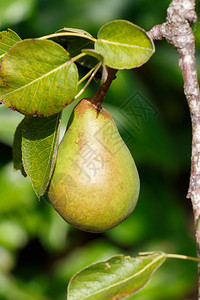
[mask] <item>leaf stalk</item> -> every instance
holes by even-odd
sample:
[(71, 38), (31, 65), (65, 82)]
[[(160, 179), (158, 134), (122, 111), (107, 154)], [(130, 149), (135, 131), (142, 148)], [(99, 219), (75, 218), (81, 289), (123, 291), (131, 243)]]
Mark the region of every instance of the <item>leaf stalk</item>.
[(87, 35), (83, 35), (76, 33), (64, 32), (61, 32), (57, 33), (51, 34), (44, 36), (43, 36), (37, 39), (40, 39), (38, 40), (50, 39), (55, 37), (70, 36), (75, 36), (85, 38), (91, 40), (91, 41), (96, 42), (96, 39)]
[[(75, 101), (82, 93), (83, 93), (94, 77), (97, 72), (100, 68), (102, 64), (100, 61), (96, 66), (92, 69), (93, 71), (90, 77), (84, 86), (80, 91), (74, 98)], [(79, 82), (78, 84), (80, 84), (83, 80), (82, 81), (83, 77)], [(86, 74), (87, 75), (91, 72), (89, 72)], [(83, 76), (85, 77), (87, 76)]]

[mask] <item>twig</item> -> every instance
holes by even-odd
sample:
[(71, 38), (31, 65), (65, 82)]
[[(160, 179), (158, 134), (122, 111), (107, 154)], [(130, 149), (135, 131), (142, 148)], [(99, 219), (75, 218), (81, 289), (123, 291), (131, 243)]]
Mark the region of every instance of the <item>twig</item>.
[(107, 71), (108, 73), (106, 81), (102, 84), (96, 93), (91, 99), (91, 101), (95, 106), (97, 110), (99, 110), (101, 109), (101, 105), (111, 84), (115, 77), (117, 70), (118, 69), (115, 69), (107, 67)]
[[(191, 28), (191, 24), (195, 23), (197, 19), (195, 11), (195, 0), (173, 0), (168, 8), (166, 22), (162, 24), (154, 26), (148, 33), (153, 40), (160, 40), (164, 38), (177, 49), (179, 56), (179, 64), (182, 71), (184, 82), (184, 92), (189, 106), (192, 125), (192, 147), (191, 166), (190, 183), (187, 197), (190, 198), (192, 203), (196, 230), (197, 252), (198, 257), (200, 257), (200, 94), (196, 70), (195, 53), (195, 39)], [(199, 294), (198, 299), (200, 300), (200, 263), (199, 266)]]

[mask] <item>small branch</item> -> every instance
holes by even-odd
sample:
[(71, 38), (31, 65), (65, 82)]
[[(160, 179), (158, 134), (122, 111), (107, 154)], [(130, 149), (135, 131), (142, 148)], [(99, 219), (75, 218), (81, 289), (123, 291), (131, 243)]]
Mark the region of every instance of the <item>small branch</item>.
[[(200, 256), (200, 202), (200, 93), (196, 69), (195, 52), (195, 41), (191, 26), (197, 19), (195, 11), (195, 0), (173, 0), (169, 6), (167, 12), (167, 17), (165, 23), (154, 26), (148, 33), (151, 38), (155, 40), (160, 40), (164, 38), (177, 49), (179, 56), (179, 64), (182, 71), (184, 82), (184, 92), (189, 106), (192, 125), (192, 146), (191, 169), (189, 189), (187, 197), (190, 198), (192, 203), (194, 216), (196, 230), (197, 252), (199, 258)], [(199, 266), (199, 295), (198, 299), (200, 300), (200, 263)]]
[(107, 92), (112, 82), (115, 78), (116, 72), (119, 70), (107, 67), (108, 76), (107, 77), (106, 81), (101, 85), (96, 94), (92, 97), (90, 101), (93, 103), (97, 110), (100, 110), (101, 108), (102, 102), (103, 102)]

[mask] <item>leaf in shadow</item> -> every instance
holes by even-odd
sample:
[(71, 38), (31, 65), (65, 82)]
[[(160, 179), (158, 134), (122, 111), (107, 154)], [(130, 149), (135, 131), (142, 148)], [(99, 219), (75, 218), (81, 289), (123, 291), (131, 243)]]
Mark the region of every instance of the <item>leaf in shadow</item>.
[(53, 170), (55, 164), (58, 144), (59, 130), (60, 127), (61, 113), (48, 117), (34, 117), (26, 116), (24, 120), (24, 127), (22, 135), (22, 158), (25, 171), (29, 177), (32, 183), (34, 189), (38, 197), (42, 196), (45, 192), (49, 183)]

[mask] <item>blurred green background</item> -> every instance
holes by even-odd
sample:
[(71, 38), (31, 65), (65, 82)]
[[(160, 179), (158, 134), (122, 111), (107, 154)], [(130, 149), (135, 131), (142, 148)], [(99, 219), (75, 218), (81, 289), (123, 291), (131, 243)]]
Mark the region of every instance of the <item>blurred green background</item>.
[[(133, 214), (119, 226), (103, 234), (90, 234), (79, 231), (66, 224), (44, 199), (39, 202), (34, 193), (28, 179), (13, 171), (12, 158), (12, 145), (15, 128), (23, 116), (0, 105), (0, 300), (66, 300), (67, 285), (72, 275), (87, 265), (98, 260), (106, 259), (115, 254), (123, 253), (135, 256), (140, 251), (151, 251), (155, 250), (196, 256), (192, 208), (190, 202), (186, 197), (189, 179), (191, 146), (191, 128), (189, 112), (183, 92), (183, 82), (175, 49), (164, 41), (158, 41), (156, 45), (156, 52), (149, 62), (139, 69), (119, 71), (108, 93), (104, 105), (114, 117), (120, 132), (132, 153), (139, 171), (141, 180), (141, 191), (138, 204)], [(107, 22), (116, 19), (126, 19), (148, 30), (153, 26), (164, 21), (166, 16), (166, 10), (170, 2), (166, 0), (58, 0), (0, 0), (0, 30), (11, 28), (23, 38), (37, 37), (54, 32), (62, 27), (72, 27), (84, 29), (96, 36), (100, 27)], [(147, 300), (191, 300), (195, 298), (197, 287), (197, 267), (195, 263), (170, 259), (160, 268), (145, 288), (128, 299)], [(200, 22), (198, 21), (193, 28), (196, 38), (198, 73), (200, 70)], [(93, 82), (83, 96), (92, 96), (99, 86)], [(68, 118), (74, 104), (65, 109), (64, 122)], [(197, 2), (197, 9), (199, 16), (200, 6)], [(62, 133), (66, 125), (63, 121)]]

